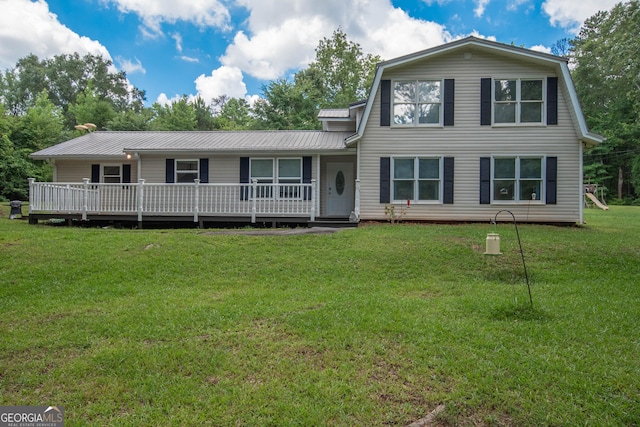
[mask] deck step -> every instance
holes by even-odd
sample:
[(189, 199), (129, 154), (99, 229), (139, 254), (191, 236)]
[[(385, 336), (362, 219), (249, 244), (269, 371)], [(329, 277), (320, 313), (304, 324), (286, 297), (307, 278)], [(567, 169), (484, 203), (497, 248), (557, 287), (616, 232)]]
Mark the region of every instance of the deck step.
[(316, 221), (308, 221), (309, 227), (321, 227), (344, 228), (354, 228), (358, 226), (358, 222), (349, 221), (349, 218), (316, 218)]

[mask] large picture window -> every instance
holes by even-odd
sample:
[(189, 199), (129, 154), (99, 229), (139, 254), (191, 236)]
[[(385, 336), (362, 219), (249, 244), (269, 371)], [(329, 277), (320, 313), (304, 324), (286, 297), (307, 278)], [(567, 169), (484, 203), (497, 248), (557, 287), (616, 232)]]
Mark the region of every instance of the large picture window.
[(493, 175), (492, 179), (493, 197), (493, 201), (521, 201), (540, 200), (542, 196), (543, 186), (543, 158), (539, 157), (497, 157), (493, 159)]
[(180, 183), (193, 183), (195, 179), (199, 178), (199, 160), (176, 160), (175, 163), (175, 182)]
[(393, 87), (393, 125), (404, 126), (429, 125), (442, 125), (442, 80), (413, 80), (411, 81), (395, 81)]
[[(252, 158), (250, 161), (250, 177), (251, 181), (257, 179), (258, 184), (271, 184), (276, 183), (281, 185), (278, 196), (282, 198), (300, 197), (298, 184), (302, 183), (302, 158), (283, 158), (279, 159), (265, 158)], [(273, 191), (271, 186), (259, 186), (257, 197), (266, 198), (273, 197)], [(291, 186), (283, 185), (282, 184), (292, 184)]]
[(493, 120), (494, 124), (530, 124), (543, 123), (544, 117), (544, 79), (494, 79), (493, 92)]
[(408, 158), (393, 158), (392, 165), (392, 177), (393, 181), (392, 188), (393, 192), (392, 199), (395, 201), (440, 201), (442, 177), (442, 172), (441, 158), (429, 158), (412, 157)]

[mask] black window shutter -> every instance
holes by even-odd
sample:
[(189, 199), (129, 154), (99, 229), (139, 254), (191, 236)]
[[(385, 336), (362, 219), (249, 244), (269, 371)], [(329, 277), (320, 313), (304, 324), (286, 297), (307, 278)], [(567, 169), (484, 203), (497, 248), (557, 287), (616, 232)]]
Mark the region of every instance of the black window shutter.
[(168, 183), (174, 183), (175, 181), (175, 159), (166, 159), (166, 164), (165, 173), (166, 171), (165, 182)]
[(557, 204), (557, 157), (546, 157), (546, 204)]
[(98, 164), (92, 164), (91, 167), (91, 182), (94, 183), (99, 183), (100, 181), (100, 165)]
[(492, 78), (482, 78), (481, 81), (480, 95), (481, 99), (480, 112), (480, 125), (491, 125), (491, 113), (492, 107), (491, 90), (491, 86)]
[[(250, 182), (250, 161), (249, 157), (240, 157), (240, 183), (244, 184)], [(249, 200), (249, 186), (241, 186), (241, 192), (240, 196), (241, 200)]]
[[(306, 184), (311, 183), (312, 177), (312, 156), (306, 156), (302, 158), (302, 182)], [(304, 200), (311, 200), (311, 193), (309, 189), (305, 188), (304, 193)]]
[(131, 165), (129, 164), (123, 164), (122, 167), (122, 183), (131, 183)]
[(444, 126), (454, 126), (454, 109), (455, 87), (455, 79), (444, 79)]
[(480, 157), (480, 204), (491, 204), (491, 157)]
[(199, 178), (201, 183), (209, 183), (209, 159), (207, 158), (201, 158), (199, 161)]
[(558, 125), (558, 77), (547, 77), (547, 125)]
[(390, 126), (391, 106), (391, 80), (383, 80), (380, 82), (381, 94), (380, 117), (380, 126)]
[(380, 160), (380, 203), (390, 203), (390, 157), (381, 157)]
[(444, 185), (443, 204), (454, 204), (454, 157), (444, 157), (444, 169), (443, 173), (444, 177)]

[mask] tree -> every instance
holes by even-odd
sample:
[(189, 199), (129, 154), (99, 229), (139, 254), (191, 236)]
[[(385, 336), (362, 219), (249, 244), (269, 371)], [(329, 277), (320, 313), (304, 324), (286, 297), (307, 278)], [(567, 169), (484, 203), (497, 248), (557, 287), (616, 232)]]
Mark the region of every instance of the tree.
[(609, 12), (599, 12), (586, 20), (577, 38), (572, 41), (572, 52), (575, 65), (573, 76), (577, 92), (590, 128), (595, 132), (603, 134), (607, 139), (603, 145), (585, 155), (585, 170), (604, 179), (598, 183), (610, 189), (616, 188), (618, 199), (633, 194), (632, 187), (623, 185), (630, 182), (633, 161), (640, 152), (640, 84), (638, 78), (640, 74), (640, 62), (637, 58), (640, 44), (640, 2), (636, 0), (618, 4)]
[(251, 109), (250, 105), (245, 99), (239, 98), (229, 98), (220, 109), (218, 115), (214, 118), (215, 124), (217, 129), (226, 130), (235, 130), (246, 129), (250, 127), (252, 122)]
[(13, 128), (11, 134), (11, 140), (17, 150), (26, 149), (31, 152), (45, 148), (55, 144), (64, 139), (62, 111), (49, 100), (47, 91), (43, 90), (37, 97), (33, 106), (29, 108), (24, 116), (14, 118), (13, 123)]
[(114, 72), (112, 62), (97, 55), (87, 54), (83, 56), (75, 54), (59, 55), (52, 58), (40, 60), (35, 54), (19, 59), (13, 70), (6, 70), (0, 81), (0, 96), (9, 112), (14, 115), (24, 114), (34, 104), (38, 94), (46, 89), (53, 104), (62, 109), (67, 127), (71, 129), (76, 124), (73, 116), (68, 113), (69, 106), (75, 104), (78, 96), (92, 83), (94, 95), (99, 99), (109, 102), (115, 111), (123, 111), (129, 108), (141, 110), (144, 100), (145, 92), (131, 86), (124, 72)]
[(316, 57), (306, 70), (301, 71), (297, 76), (297, 80), (304, 80), (310, 82), (309, 90), (314, 89), (319, 92), (320, 108), (343, 108), (356, 101), (366, 98), (374, 77), (376, 64), (381, 61), (380, 57), (369, 54), (364, 54), (359, 44), (348, 40), (347, 36), (341, 29), (337, 29), (330, 38), (323, 38), (316, 49)]
[(106, 128), (107, 123), (114, 119), (116, 114), (113, 107), (113, 104), (104, 98), (99, 97), (95, 92), (92, 81), (89, 81), (87, 87), (77, 96), (75, 104), (69, 106), (69, 115), (74, 118), (76, 124), (91, 123), (95, 124), (98, 130), (102, 130)]
[(308, 96), (307, 87), (303, 84), (297, 84), (281, 78), (262, 87), (265, 98), (258, 100), (254, 105), (253, 110), (255, 118), (254, 127), (259, 129), (288, 130), (319, 129), (320, 123), (317, 119), (317, 104), (318, 100)]
[(192, 104), (188, 102), (186, 95), (184, 95), (179, 100), (175, 101), (168, 105), (163, 106), (158, 103), (154, 103), (152, 107), (155, 116), (151, 123), (151, 130), (172, 131), (189, 131), (196, 130), (197, 120), (195, 110)]

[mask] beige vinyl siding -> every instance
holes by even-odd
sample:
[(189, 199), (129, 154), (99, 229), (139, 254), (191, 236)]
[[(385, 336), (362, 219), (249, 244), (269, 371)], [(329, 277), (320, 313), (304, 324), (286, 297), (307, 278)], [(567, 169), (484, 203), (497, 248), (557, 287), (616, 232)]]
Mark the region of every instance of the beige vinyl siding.
[[(415, 203), (407, 210), (406, 219), (416, 219), (442, 221), (487, 221), (502, 209), (510, 209), (521, 221), (576, 222), (580, 220), (580, 207), (582, 202), (580, 168), (580, 143), (567, 104), (567, 90), (560, 78), (558, 94), (558, 125), (548, 126), (544, 125), (500, 127), (480, 126), (480, 79), (484, 77), (541, 77), (556, 76), (556, 69), (534, 63), (518, 62), (495, 55), (469, 49), (471, 59), (465, 59), (463, 52), (458, 51), (387, 71), (382, 79), (455, 79), (455, 125), (451, 127), (433, 128), (418, 127), (412, 128), (380, 127), (380, 94), (378, 89), (363, 137), (360, 141), (361, 220), (384, 219), (384, 204), (379, 203), (380, 158), (398, 156), (447, 156), (455, 158), (454, 186), (454, 205), (435, 204), (423, 205)], [(479, 205), (479, 158), (489, 156), (518, 155), (558, 156), (557, 206), (531, 203)]]
[[(192, 157), (181, 155), (179, 156), (175, 155), (161, 157), (147, 155), (142, 157), (142, 175), (146, 183), (165, 183), (166, 175), (165, 171), (167, 158), (178, 159), (192, 159), (209, 158), (209, 183), (240, 183), (240, 157), (261, 158), (301, 158), (305, 156), (299, 155), (275, 154), (271, 152), (252, 155), (213, 155), (209, 157), (195, 155)], [(313, 156), (312, 165), (312, 179), (317, 178), (316, 163), (316, 156)]]
[(106, 165), (104, 164), (114, 165), (131, 164), (131, 182), (137, 182), (137, 163), (129, 161), (115, 160), (63, 160), (59, 159), (55, 161), (55, 167), (56, 171), (55, 176), (55, 182), (66, 183), (82, 183), (84, 178), (91, 179), (92, 171), (91, 169), (93, 164), (97, 164)]

